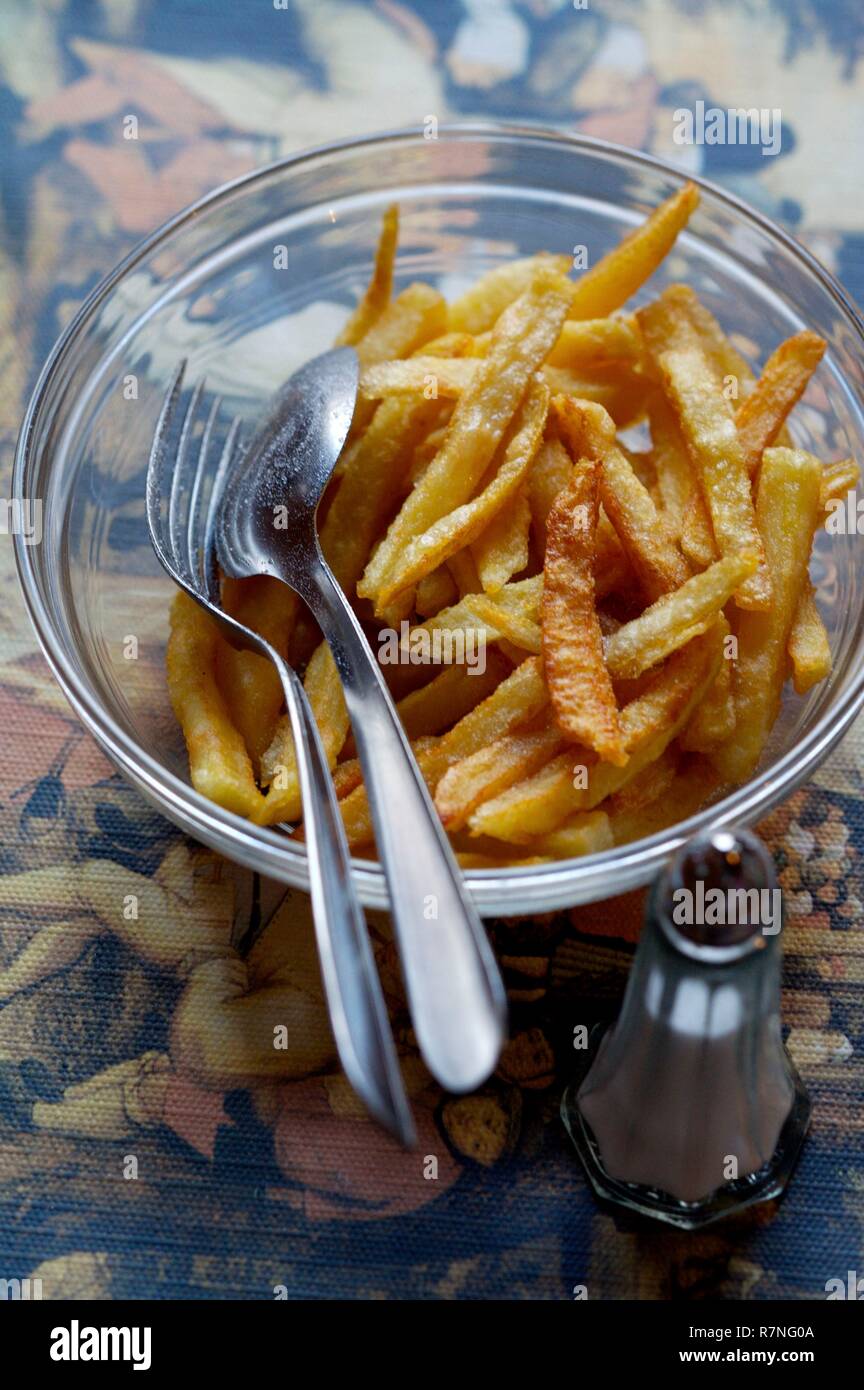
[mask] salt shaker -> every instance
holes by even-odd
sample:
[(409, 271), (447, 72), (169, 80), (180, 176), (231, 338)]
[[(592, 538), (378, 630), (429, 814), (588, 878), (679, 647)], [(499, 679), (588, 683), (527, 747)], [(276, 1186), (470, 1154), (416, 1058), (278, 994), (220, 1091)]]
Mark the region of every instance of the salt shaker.
[(684, 843), (656, 882), (649, 898), (645, 922), (618, 1021), (601, 1036), (592, 1035), (584, 1077), (569, 1088), (562, 1102), (562, 1115), (597, 1193), (605, 1199), (688, 1230), (780, 1195), (794, 1167), (810, 1118), (810, 1100), (782, 1042), (780, 1016), (781, 896), (771, 858), (758, 838), (747, 831), (720, 831)]

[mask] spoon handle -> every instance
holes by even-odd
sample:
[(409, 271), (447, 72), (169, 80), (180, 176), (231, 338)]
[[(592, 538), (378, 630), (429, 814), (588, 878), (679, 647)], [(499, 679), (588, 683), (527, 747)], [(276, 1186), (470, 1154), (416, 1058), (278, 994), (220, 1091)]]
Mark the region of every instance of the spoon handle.
[(447, 1090), (465, 1092), (481, 1084), (494, 1069), (504, 1040), (506, 1024), (506, 997), (495, 959), (479, 916), (462, 888), (460, 872), (374, 656), (350, 606), (320, 555), (304, 574), (303, 594), (330, 646), (341, 679), (368, 794), (377, 847), (385, 873), (411, 1013), (419, 1048), (431, 1073)]
[(336, 795), (312, 711), (300, 680), (269, 644), (262, 643), (280, 675), (294, 740), (303, 806), (315, 930), (322, 975), (337, 1051), (350, 1084), (376, 1118), (408, 1148), (415, 1142), (415, 1133), (364, 917), (352, 881), (349, 851)]

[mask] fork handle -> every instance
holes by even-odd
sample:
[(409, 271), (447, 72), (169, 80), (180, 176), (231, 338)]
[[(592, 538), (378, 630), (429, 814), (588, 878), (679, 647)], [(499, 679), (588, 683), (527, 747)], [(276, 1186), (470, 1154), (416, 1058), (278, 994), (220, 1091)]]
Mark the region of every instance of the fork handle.
[(328, 764), (305, 690), (295, 673), (267, 643), (267, 651), (281, 678), (294, 741), (303, 807), (314, 923), (324, 986), (337, 1050), (348, 1080), (374, 1116), (408, 1148), (416, 1142), (414, 1128), (388, 1020), (388, 1016), (366, 926), (351, 875), (350, 853)]
[(385, 873), (411, 1013), (419, 1048), (431, 1073), (446, 1088), (457, 1093), (474, 1089), (490, 1075), (498, 1060), (506, 1031), (506, 997), (495, 959), (479, 916), (462, 888), (460, 872), (374, 656), (351, 607), (324, 560), (319, 557), (306, 572), (303, 594), (330, 646), (342, 683), (368, 795), (376, 842)]

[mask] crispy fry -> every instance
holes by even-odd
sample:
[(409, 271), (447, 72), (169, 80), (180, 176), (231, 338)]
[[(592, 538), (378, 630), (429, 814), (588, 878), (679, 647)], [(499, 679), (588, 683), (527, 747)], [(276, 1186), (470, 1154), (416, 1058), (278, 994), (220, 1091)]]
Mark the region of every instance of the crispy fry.
[(731, 780), (744, 780), (755, 768), (779, 709), (782, 688), (786, 675), (786, 647), (796, 609), (808, 578), (807, 565), (811, 540), (819, 515), (821, 463), (803, 451), (775, 448), (764, 451), (757, 500), (757, 514), (772, 578), (774, 599), (770, 611), (741, 613), (737, 625), (738, 654), (734, 672), (736, 723), (734, 737), (713, 755), (720, 772)]
[(478, 335), (492, 328), (504, 311), (521, 295), (531, 288), (538, 270), (549, 268), (564, 276), (570, 267), (570, 257), (558, 254), (540, 253), (538, 255), (510, 262), (494, 268), (481, 277), (457, 300), (450, 306), (448, 319), (451, 330)]
[(556, 859), (568, 859), (601, 852), (615, 846), (609, 816), (601, 809), (587, 812), (577, 812), (556, 829), (531, 840), (526, 847), (541, 863), (545, 858)]
[(652, 451), (662, 512), (673, 540), (681, 542), (684, 516), (694, 486), (695, 478), (686, 447), (673, 410), (664, 396), (658, 392), (649, 400), (648, 411), (652, 443)]
[[(446, 734), (415, 751), (421, 772), (433, 792), (448, 767), (491, 743), (537, 715), (548, 703), (541, 662), (536, 658), (529, 658), (498, 686), (490, 696), (466, 715)], [(372, 825), (365, 788), (359, 786), (341, 805), (347, 838), (352, 847), (370, 843), (373, 835)]]
[(694, 752), (710, 752), (733, 735), (735, 724), (735, 711), (732, 681), (732, 661), (727, 657), (726, 640), (729, 635), (729, 624), (724, 619), (721, 624), (724, 644), (723, 650), (724, 658), (720, 665), (715, 679), (679, 737), (678, 743), (682, 749)]
[(484, 531), (473, 544), (472, 552), (484, 592), (495, 595), (515, 575), (525, 569), (529, 560), (529, 535), (531, 515), (524, 483), (491, 521)]
[[(237, 650), (224, 641), (216, 646), (216, 678), (227, 707), (231, 721), (240, 731), (256, 770), (273, 735), (283, 700), (281, 681), (273, 665), (268, 659), (246, 650)], [(297, 616), (299, 601), (294, 592), (277, 579), (267, 576), (258, 576), (248, 579), (223, 581), (222, 600), (226, 611), (269, 641), (284, 659)]]
[(556, 343), (552, 347), (547, 359), (548, 365), (564, 367), (577, 371), (584, 369), (592, 370), (600, 365), (616, 362), (639, 363), (642, 353), (642, 340), (637, 321), (629, 317), (605, 317), (595, 319), (567, 320)]
[(417, 586), (416, 599), (416, 611), (424, 618), (432, 617), (455, 602), (458, 596), (458, 591), (454, 580), (447, 566), (443, 564), (422, 579)]
[(808, 577), (804, 584), (798, 601), (788, 642), (788, 653), (793, 669), (793, 684), (797, 694), (804, 695), (816, 684), (830, 675), (833, 666), (829, 638), (817, 607), (814, 588)]
[(509, 734), (450, 765), (435, 789), (435, 802), (443, 823), (449, 832), (461, 829), (476, 806), (526, 777), (545, 764), (561, 747), (563, 741), (558, 729), (546, 719), (546, 727)]
[(698, 188), (689, 183), (653, 211), (643, 224), (626, 236), (623, 241), (582, 276), (576, 284), (568, 317), (575, 319), (592, 319), (607, 316), (623, 305), (649, 277), (664, 259), (699, 202)]
[(466, 502), (487, 470), (533, 375), (557, 336), (566, 311), (567, 301), (556, 284), (560, 277), (539, 271), (531, 289), (510, 305), (496, 325), (481, 374), (457, 404), (442, 449), (429, 466), (388, 531), (357, 589), (361, 596), (377, 600), (383, 588), (395, 591), (390, 572), (396, 570), (407, 545), (432, 527), (444, 515)]
[(712, 625), (736, 589), (757, 567), (756, 556), (727, 556), (688, 580), (679, 588), (663, 596), (637, 618), (619, 628), (605, 643), (605, 661), (611, 677), (634, 679)]
[(790, 411), (801, 397), (815, 369), (824, 355), (826, 344), (822, 338), (812, 332), (801, 332), (781, 344), (769, 358), (755, 387), (737, 409), (735, 419), (746, 468), (751, 477), (759, 465), (764, 449), (774, 442)]
[(583, 458), (575, 465), (572, 478), (557, 499), (548, 518), (542, 611), (543, 650), (547, 681), (558, 727), (566, 737), (585, 743), (603, 758), (620, 766), (626, 761), (614, 692), (604, 660), (602, 637), (596, 611), (593, 572), (594, 546), (598, 513), (599, 464), (595, 459)]
[(472, 613), (485, 625), (489, 635), (486, 640), (503, 639), (519, 648), (523, 652), (539, 655), (542, 650), (542, 632), (538, 623), (518, 609), (505, 607), (495, 597), (483, 594), (471, 595), (469, 601)]
[[(332, 769), (348, 734), (349, 721), (341, 684), (329, 647), (323, 641), (312, 655), (304, 679), (304, 685), (319, 731), (325, 754)], [(268, 795), (262, 800), (253, 818), (260, 824), (269, 825), (297, 820), (301, 812), (299, 777), (289, 719), (285, 714), (278, 725), (273, 739), (262, 760), (262, 775), (270, 784)]]
[(166, 656), (168, 689), (175, 715), (183, 731), (189, 755), (191, 780), (195, 790), (226, 809), (241, 815), (254, 817), (263, 799), (255, 783), (252, 765), (241, 734), (233, 724), (215, 678), (215, 657), (219, 634), (215, 622), (186, 593), (178, 592), (174, 598), (171, 611), (171, 632)]
[(691, 757), (674, 779), (665, 795), (656, 799), (647, 806), (640, 806), (635, 809), (610, 804), (610, 828), (615, 846), (650, 836), (674, 824), (679, 824), (695, 814), (709, 801), (720, 782), (716, 771), (704, 757)]
[(660, 756), (685, 723), (715, 677), (723, 654), (716, 634), (712, 631), (694, 640), (670, 658), (663, 668), (649, 681), (643, 693), (623, 709), (620, 716), (625, 750), (629, 756), (624, 768), (600, 762), (590, 750), (576, 748), (557, 756), (538, 773), (477, 807), (468, 820), (472, 834), (485, 834), (520, 845), (557, 828), (570, 814), (594, 808), (638, 774), (647, 765)]
[(749, 480), (731, 406), (717, 385), (710, 363), (689, 320), (667, 293), (640, 313), (639, 318), (649, 351), (663, 377), (664, 386), (676, 411), (709, 511), (714, 535), (721, 555), (755, 553), (759, 559), (759, 570), (744, 583), (735, 598), (740, 607), (764, 609), (771, 603), (771, 582), (755, 517)]
[(426, 735), (436, 735), (445, 731), (490, 695), (508, 672), (507, 663), (493, 653), (489, 653), (483, 670), (456, 665), (447, 667), (430, 682), (403, 698), (397, 706), (402, 724), (409, 738), (413, 740)]
[[(404, 589), (412, 585), (458, 550), (469, 545), (480, 536), (488, 524), (519, 490), (529, 471), (544, 428), (549, 399), (548, 390), (542, 382), (535, 380), (528, 389), (524, 403), (517, 413), (512, 434), (503, 451), (500, 465), (493, 465), (493, 475), (478, 496), (442, 517), (421, 535), (409, 543), (392, 567), (378, 590), (376, 610)], [(360, 585), (357, 592), (365, 593), (365, 587)], [(377, 554), (370, 569), (378, 562)]]
[(391, 299), (395, 258), (398, 239), (399, 219), (398, 206), (394, 204), (388, 207), (383, 217), (372, 278), (363, 296), (336, 340), (335, 345), (356, 345), (364, 337)]

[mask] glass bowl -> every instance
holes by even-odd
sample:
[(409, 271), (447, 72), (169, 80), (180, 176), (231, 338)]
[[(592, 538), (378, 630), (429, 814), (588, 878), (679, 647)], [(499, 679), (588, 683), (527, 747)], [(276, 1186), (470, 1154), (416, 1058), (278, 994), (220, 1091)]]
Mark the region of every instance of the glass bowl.
[[(15, 542), (24, 594), (44, 651), (72, 706), (108, 755), (152, 803), (187, 832), (240, 863), (298, 887), (308, 886), (305, 848), (213, 805), (191, 789), (184, 747), (166, 696), (163, 662), (172, 587), (150, 548), (144, 514), (145, 465), (159, 405), (179, 358), (189, 358), (188, 380), (203, 377), (253, 428), (271, 392), (303, 361), (328, 347), (368, 278), (382, 212), (395, 199), (402, 209), (398, 283), (427, 278), (450, 296), (496, 263), (543, 249), (559, 252), (585, 245), (592, 264), (684, 180), (684, 175), (654, 158), (597, 141), (529, 127), (467, 125), (385, 134), (317, 149), (270, 166), (219, 189), (172, 220), (133, 252), (92, 294), (56, 346), (36, 385), (19, 440), (13, 493), (43, 503), (43, 539), (38, 546)], [(699, 180), (703, 197), (692, 223), (639, 299), (645, 301), (671, 280), (693, 285), (756, 367), (782, 338), (806, 327), (823, 335), (831, 346), (794, 417), (795, 441), (825, 458), (860, 454), (864, 406), (862, 320), (831, 276), (784, 232), (731, 196)], [(802, 699), (788, 694), (757, 776), (725, 798), (670, 830), (610, 851), (552, 865), (465, 872), (466, 882), (481, 912), (514, 914), (575, 905), (620, 893), (650, 879), (686, 835), (713, 825), (741, 825), (757, 821), (812, 773), (853, 720), (864, 699), (864, 597), (858, 536), (821, 533), (812, 565), (835, 661), (833, 676)], [(387, 906), (384, 873), (375, 863), (355, 861), (356, 883), (367, 906)]]

